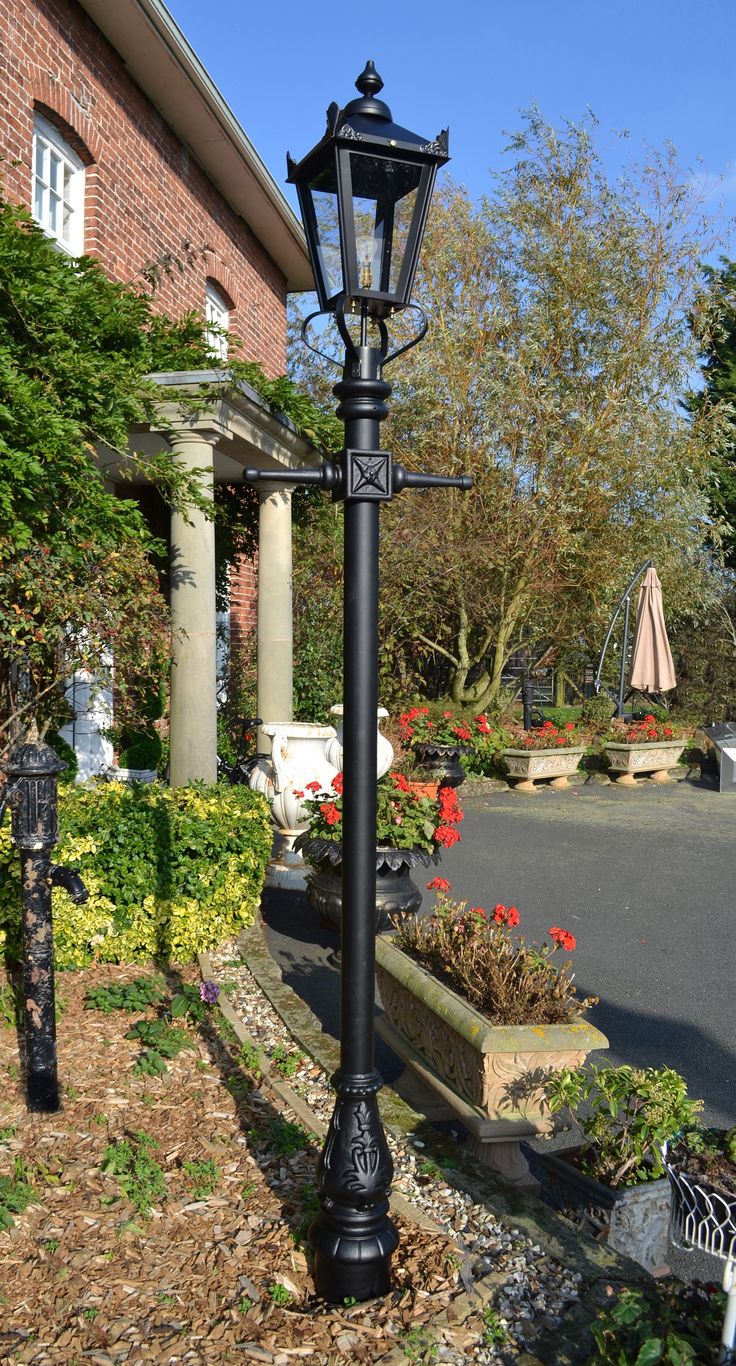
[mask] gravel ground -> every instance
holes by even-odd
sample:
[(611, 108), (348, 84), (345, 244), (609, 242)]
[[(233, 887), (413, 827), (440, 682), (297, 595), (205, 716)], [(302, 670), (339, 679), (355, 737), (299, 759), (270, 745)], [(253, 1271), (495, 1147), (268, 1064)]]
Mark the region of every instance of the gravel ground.
[[(430, 1218), (457, 1243), (463, 1285), (467, 1291), (481, 1278), (494, 1289), (480, 1332), (460, 1346), (450, 1339), (435, 1343), (433, 1359), (457, 1366), (470, 1362), (482, 1364), (514, 1359), (524, 1349), (532, 1350), (539, 1333), (554, 1328), (579, 1296), (580, 1276), (542, 1254), (540, 1247), (447, 1182), (432, 1163), (426, 1162), (420, 1140), (387, 1134), (395, 1169), (393, 1189)], [(234, 942), (211, 956), (215, 979), (225, 985), (227, 995), (247, 1034), (323, 1124), (327, 1125), (333, 1109), (333, 1093), (323, 1070), (298, 1052), (290, 1033), (241, 960)]]

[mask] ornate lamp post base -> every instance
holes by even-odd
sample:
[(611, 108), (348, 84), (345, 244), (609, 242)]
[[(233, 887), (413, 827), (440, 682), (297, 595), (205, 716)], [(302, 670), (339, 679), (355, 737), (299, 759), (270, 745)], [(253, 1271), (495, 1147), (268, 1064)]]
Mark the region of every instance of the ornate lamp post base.
[(362, 1300), (386, 1294), (390, 1287), (390, 1258), (398, 1244), (398, 1234), (390, 1219), (387, 1195), (394, 1170), (378, 1111), (376, 1095), (382, 1084), (379, 1074), (349, 1075), (339, 1070), (331, 1079), (336, 1092), (336, 1103), (318, 1170), (321, 1212), (311, 1231), (310, 1242), (314, 1255), (314, 1277), (317, 1293), (333, 1303), (349, 1297)]

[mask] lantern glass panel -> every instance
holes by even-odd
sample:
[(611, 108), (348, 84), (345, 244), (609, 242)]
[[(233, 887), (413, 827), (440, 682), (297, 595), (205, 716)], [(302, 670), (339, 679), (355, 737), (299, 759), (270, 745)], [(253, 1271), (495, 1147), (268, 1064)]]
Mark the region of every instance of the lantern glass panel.
[(357, 274), (356, 283), (358, 289), (384, 294), (397, 293), (411, 225), (417, 205), (418, 192), (423, 170), (422, 165), (350, 151), (350, 173)]
[(334, 165), (331, 161), (312, 179), (308, 187), (310, 214), (315, 230), (319, 269), (321, 274), (327, 300), (343, 290), (343, 279), (337, 180)]

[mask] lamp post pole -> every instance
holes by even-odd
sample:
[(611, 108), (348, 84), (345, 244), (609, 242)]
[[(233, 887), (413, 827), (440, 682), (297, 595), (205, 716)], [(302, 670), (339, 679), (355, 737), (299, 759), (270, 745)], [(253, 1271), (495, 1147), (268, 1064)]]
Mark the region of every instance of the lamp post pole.
[[(321, 312), (333, 315), (345, 346), (343, 373), (334, 390), (345, 427), (345, 447), (336, 460), (304, 471), (244, 470), (245, 479), (319, 484), (345, 505), (344, 542), (344, 749), (340, 1067), (333, 1078), (335, 1106), (318, 1171), (319, 1214), (310, 1231), (316, 1292), (329, 1301), (363, 1300), (386, 1294), (390, 1285), (390, 1261), (399, 1239), (388, 1213), (393, 1167), (376, 1100), (382, 1081), (374, 1067), (375, 877), (377, 769), (379, 506), (405, 488), (439, 486), (472, 487), (469, 476), (438, 476), (407, 471), (380, 448), (380, 424), (386, 417), (390, 386), (383, 377), (384, 366), (423, 337), (428, 327), (424, 315), (413, 338), (389, 356), (386, 317), (411, 305), (410, 294), (436, 169), (448, 160), (446, 131), (429, 141), (395, 124), (388, 106), (378, 98), (383, 84), (371, 61), (356, 82), (361, 97), (344, 107), (329, 106), (325, 137), (298, 165), (288, 158), (289, 179), (297, 185)], [(360, 321), (356, 341), (345, 315)]]

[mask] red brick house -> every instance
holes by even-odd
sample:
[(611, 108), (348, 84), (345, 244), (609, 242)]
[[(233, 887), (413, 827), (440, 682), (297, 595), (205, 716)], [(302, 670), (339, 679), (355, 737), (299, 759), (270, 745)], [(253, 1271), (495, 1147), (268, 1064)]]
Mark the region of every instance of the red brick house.
[[(239, 355), (259, 361), (271, 377), (285, 370), (287, 291), (311, 288), (311, 275), (301, 225), (246, 135), (160, 0), (0, 0), (0, 147), (5, 196), (27, 205), (61, 250), (94, 255), (113, 279), (130, 282), (152, 262), (181, 261), (185, 268), (161, 275), (153, 304), (173, 316), (195, 307), (240, 337)], [(172, 559), (181, 571), (172, 573), (172, 614), (177, 631), (171, 705), (172, 782), (215, 778), (215, 668), (214, 533), (211, 523), (195, 515), (193, 526), (172, 515)], [(315, 452), (247, 386), (235, 385), (207, 416), (185, 422), (168, 440), (182, 462), (207, 471), (204, 481), (238, 481), (246, 464), (275, 468), (315, 462)], [(291, 715), (290, 494), (260, 486), (262, 508), (257, 613), (259, 632), (259, 712), (266, 720), (289, 720)], [(137, 449), (161, 449), (163, 435), (148, 431), (130, 434)], [(196, 386), (201, 375), (166, 375), (166, 385)], [(227, 345), (213, 341), (213, 365), (223, 367)], [(246, 615), (254, 607), (242, 587), (233, 595)], [(176, 424), (177, 412), (168, 405), (167, 417)]]

